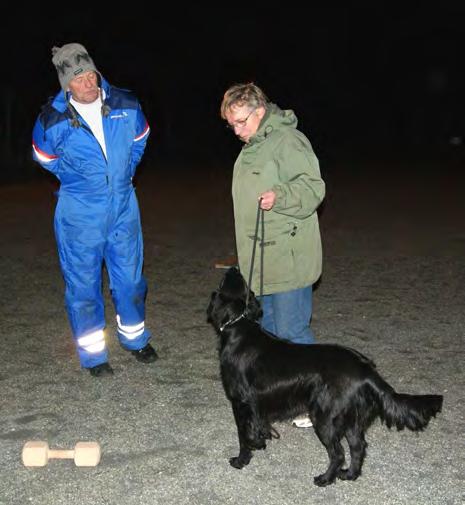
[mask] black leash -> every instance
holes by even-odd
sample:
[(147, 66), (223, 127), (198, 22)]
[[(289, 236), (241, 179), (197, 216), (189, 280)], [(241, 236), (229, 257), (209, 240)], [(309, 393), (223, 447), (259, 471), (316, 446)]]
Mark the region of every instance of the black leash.
[[(260, 221), (260, 213), (261, 215), (262, 232), (261, 237), (261, 250), (260, 261), (261, 265), (260, 274), (260, 298), (263, 294), (263, 275), (264, 253), (263, 249), (264, 239), (264, 210), (260, 208), (261, 201), (260, 197), (258, 204), (255, 231), (249, 276), (248, 288), (245, 303), (245, 308), (243, 313), (219, 327), (219, 332), (223, 332), (226, 327), (230, 326), (243, 318), (247, 316), (247, 310), (250, 296), (254, 262), (255, 259), (256, 245), (258, 238), (258, 229)], [(280, 438), (279, 433), (272, 428), (270, 434), (271, 438)]]
[(264, 210), (260, 206), (262, 198), (260, 198), (258, 202), (256, 222), (255, 230), (252, 253), (250, 270), (249, 275), (248, 290), (246, 298), (246, 312), (248, 305), (250, 292), (255, 258), (256, 246), (258, 238), (258, 229), (260, 221), (260, 214), (262, 227), (261, 232), (261, 243), (260, 266), (260, 298), (263, 293), (263, 275), (264, 253), (264, 249), (263, 245), (264, 241)]

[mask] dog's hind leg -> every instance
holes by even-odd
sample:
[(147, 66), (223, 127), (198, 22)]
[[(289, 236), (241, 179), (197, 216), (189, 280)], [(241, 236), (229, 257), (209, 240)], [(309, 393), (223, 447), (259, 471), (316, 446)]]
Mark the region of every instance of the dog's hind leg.
[(235, 469), (241, 469), (245, 466), (248, 465), (252, 457), (252, 452), (250, 448), (250, 444), (248, 442), (248, 433), (251, 420), (251, 411), (250, 406), (245, 403), (238, 401), (232, 401), (232, 407), (236, 424), (238, 435), (240, 451), (238, 456), (230, 458), (229, 462)]
[(331, 418), (328, 416), (320, 415), (315, 424), (314, 425), (314, 429), (319, 439), (326, 449), (329, 459), (329, 465), (325, 473), (314, 477), (314, 483), (321, 487), (326, 486), (334, 482), (345, 461), (344, 450), (340, 440), (342, 439), (338, 419)]
[(348, 469), (340, 469), (337, 476), (342, 480), (355, 480), (361, 475), (361, 469), (366, 452), (367, 444), (364, 437), (363, 429), (359, 426), (351, 427), (346, 430), (345, 436), (349, 446), (351, 461)]

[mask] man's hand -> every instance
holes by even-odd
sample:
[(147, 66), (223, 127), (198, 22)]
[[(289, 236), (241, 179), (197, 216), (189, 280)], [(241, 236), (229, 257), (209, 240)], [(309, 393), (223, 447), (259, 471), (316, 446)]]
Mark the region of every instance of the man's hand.
[(271, 210), (274, 205), (276, 200), (276, 196), (275, 192), (270, 190), (265, 192), (261, 194), (259, 198), (260, 202), (260, 208), (264, 210)]

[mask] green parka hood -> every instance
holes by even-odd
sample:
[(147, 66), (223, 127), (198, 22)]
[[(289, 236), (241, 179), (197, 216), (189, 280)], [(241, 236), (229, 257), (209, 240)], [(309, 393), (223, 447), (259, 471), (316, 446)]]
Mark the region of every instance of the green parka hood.
[(288, 127), (296, 129), (298, 122), (297, 118), (293, 110), (281, 110), (276, 104), (270, 103), (267, 107), (265, 114), (255, 135), (250, 140), (248, 145), (252, 145), (265, 139), (273, 131)]

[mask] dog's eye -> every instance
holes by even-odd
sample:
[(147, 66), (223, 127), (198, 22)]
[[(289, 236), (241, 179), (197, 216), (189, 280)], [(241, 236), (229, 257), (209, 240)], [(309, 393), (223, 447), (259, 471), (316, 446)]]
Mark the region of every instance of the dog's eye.
[(218, 292), (217, 291), (213, 291), (211, 294), (211, 300), (215, 300), (213, 299), (217, 296)]

